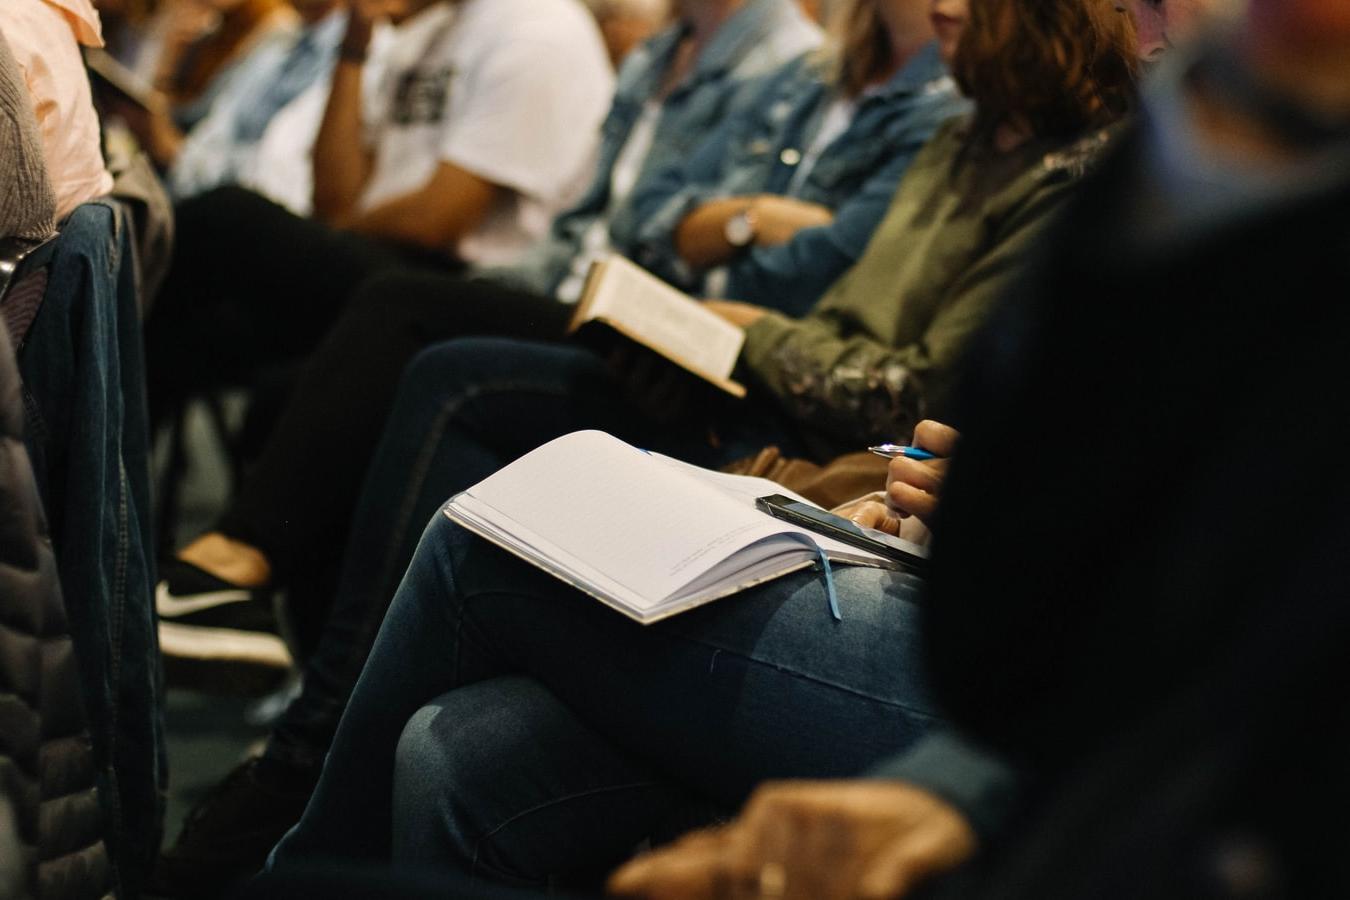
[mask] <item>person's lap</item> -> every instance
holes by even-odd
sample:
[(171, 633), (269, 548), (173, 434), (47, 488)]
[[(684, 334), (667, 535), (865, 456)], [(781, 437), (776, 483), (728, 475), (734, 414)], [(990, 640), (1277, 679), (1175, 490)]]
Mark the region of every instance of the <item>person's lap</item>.
[[(392, 780), (397, 742), (417, 710), (447, 691), (511, 674), (529, 676), (623, 758), (638, 761), (659, 783), (673, 785), (726, 807), (734, 806), (761, 780), (777, 777), (824, 777), (853, 774), (913, 741), (933, 720), (934, 708), (921, 682), (915, 582), (898, 573), (842, 567), (835, 571), (844, 620), (831, 620), (819, 574), (794, 574), (651, 627), (641, 627), (547, 575), (463, 532), (438, 515), (428, 527), (345, 713), (318, 789), (301, 823), (279, 846), (273, 860), (279, 864), (320, 856), (384, 857), (389, 851)], [(550, 776), (538, 777), (544, 792), (528, 799), (527, 809), (549, 801)], [(502, 758), (502, 778), (534, 778)], [(634, 843), (644, 835), (627, 833), (618, 843)], [(610, 850), (616, 835), (605, 834)]]
[(606, 364), (584, 348), (561, 343), (546, 344), (500, 339), (467, 339), (441, 343), (420, 353), (406, 370), (354, 513), (336, 591), (315, 650), (308, 661), (303, 694), (284, 714), (268, 746), (268, 755), (297, 765), (321, 758), (400, 576), (413, 554), (422, 525), (444, 500), (544, 442), (578, 429), (599, 428), (632, 443), (706, 465), (716, 465), (783, 437), (784, 430), (771, 413), (752, 411), (738, 417), (726, 416), (728, 435), (716, 446), (707, 439), (707, 427), (673, 428), (651, 419), (631, 402)]

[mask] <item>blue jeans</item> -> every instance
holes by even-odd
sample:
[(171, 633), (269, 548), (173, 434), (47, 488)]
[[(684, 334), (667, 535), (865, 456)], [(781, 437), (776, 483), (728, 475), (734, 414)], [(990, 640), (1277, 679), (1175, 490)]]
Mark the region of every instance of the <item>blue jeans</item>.
[(158, 853), (166, 776), (159, 655), (152, 598), (154, 579), (149, 492), (149, 461), (143, 354), (128, 219), (114, 202), (102, 201), (80, 205), (62, 225), (44, 299), (19, 355), (28, 416), (26, 440), (50, 525), (75, 650), (79, 659), (83, 693), (109, 826), (107, 840), (126, 894), (131, 897)]
[(935, 721), (935, 708), (923, 681), (916, 579), (900, 573), (849, 567), (835, 569), (843, 620), (832, 620), (819, 574), (800, 572), (652, 626), (641, 626), (463, 530), (437, 513), (425, 531), (342, 719), (317, 789), (301, 821), (274, 850), (271, 867), (323, 858), (367, 859), (447, 866), (505, 881), (539, 882), (561, 874), (601, 871), (621, 860), (645, 837), (666, 835), (735, 808), (759, 782), (769, 778), (849, 776), (908, 746)]
[(412, 555), (424, 524), (447, 498), (475, 483), (522, 454), (555, 437), (578, 429), (599, 428), (636, 444), (705, 465), (716, 465), (753, 452), (768, 442), (795, 448), (791, 427), (772, 410), (742, 402), (720, 412), (720, 443), (714, 446), (703, 432), (673, 429), (648, 419), (628, 401), (606, 365), (591, 352), (574, 346), (489, 338), (448, 341), (424, 351), (408, 366), (356, 508), (336, 594), (314, 651), (306, 662), (302, 694), (285, 712), (268, 743), (267, 756), (301, 768), (316, 768), (322, 761), (391, 598)]

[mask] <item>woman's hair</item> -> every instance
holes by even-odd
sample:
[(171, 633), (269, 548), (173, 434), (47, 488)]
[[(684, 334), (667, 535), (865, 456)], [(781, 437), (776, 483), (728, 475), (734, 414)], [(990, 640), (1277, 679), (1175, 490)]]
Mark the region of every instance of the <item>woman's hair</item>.
[(975, 136), (989, 138), (998, 124), (1010, 121), (1026, 125), (1037, 137), (1069, 137), (1122, 116), (1134, 106), (1137, 66), (1137, 43), (1133, 18), (1118, 0), (970, 0), (970, 9), (953, 64), (953, 74), (964, 93), (976, 103)]
[(848, 96), (858, 96), (867, 85), (888, 68), (891, 62), (891, 47), (888, 33), (877, 9), (876, 0), (840, 0), (830, 17), (832, 38), (828, 43), (833, 69), (833, 79)]

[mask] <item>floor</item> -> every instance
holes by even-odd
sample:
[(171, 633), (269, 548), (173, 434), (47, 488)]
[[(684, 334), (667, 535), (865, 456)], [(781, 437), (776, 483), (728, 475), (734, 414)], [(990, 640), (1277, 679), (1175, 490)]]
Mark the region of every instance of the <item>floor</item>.
[[(166, 842), (174, 840), (189, 809), (267, 734), (267, 715), (276, 710), (281, 698), (258, 698), (212, 695), (171, 685), (166, 696), (166, 725), (170, 775), (165, 827)], [(228, 468), (211, 435), (204, 412), (196, 409), (189, 419), (187, 435), (190, 465), (183, 491), (178, 537), (180, 544), (208, 527), (223, 506), (229, 487)], [(237, 402), (230, 411), (239, 413)]]

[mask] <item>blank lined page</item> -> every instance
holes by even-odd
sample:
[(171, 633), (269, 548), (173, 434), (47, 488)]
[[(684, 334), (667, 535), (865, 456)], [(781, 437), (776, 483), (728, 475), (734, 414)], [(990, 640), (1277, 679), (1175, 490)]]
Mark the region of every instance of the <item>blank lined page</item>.
[(615, 581), (652, 600), (668, 597), (721, 559), (763, 538), (789, 529), (774, 520), (605, 433), (588, 431), (567, 435), (542, 446), (469, 489), (466, 493), (574, 556), (595, 562)]

